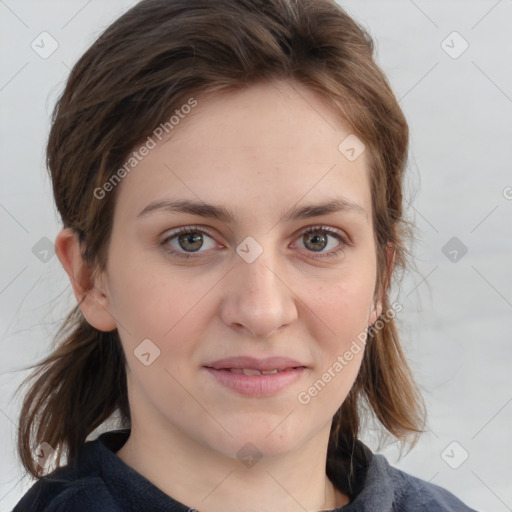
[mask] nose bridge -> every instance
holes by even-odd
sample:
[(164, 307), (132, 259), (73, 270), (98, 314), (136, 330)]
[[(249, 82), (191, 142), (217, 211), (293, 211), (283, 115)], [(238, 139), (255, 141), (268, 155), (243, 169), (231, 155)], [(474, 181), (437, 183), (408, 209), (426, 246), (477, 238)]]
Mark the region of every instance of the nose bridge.
[(227, 295), (223, 298), (222, 315), (225, 324), (236, 329), (243, 329), (256, 336), (267, 336), (283, 325), (289, 324), (295, 319), (297, 314), (291, 290), (285, 284), (286, 280), (283, 275), (283, 270), (278, 270), (277, 258), (270, 249), (266, 249), (251, 262), (242, 256), (238, 259), (235, 270), (229, 274), (230, 284), (227, 288)]
[(240, 283), (245, 300), (254, 302), (253, 306), (258, 307), (261, 301), (274, 301), (276, 295), (280, 293), (278, 283), (279, 281), (275, 272), (275, 259), (269, 257), (269, 249), (265, 254), (261, 254), (254, 262), (249, 263), (245, 261), (240, 261), (236, 272)]

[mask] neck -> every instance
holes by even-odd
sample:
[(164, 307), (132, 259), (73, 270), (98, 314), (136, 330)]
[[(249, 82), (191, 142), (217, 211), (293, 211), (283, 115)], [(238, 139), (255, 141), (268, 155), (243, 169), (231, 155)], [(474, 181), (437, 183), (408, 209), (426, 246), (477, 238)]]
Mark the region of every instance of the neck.
[(132, 417), (131, 433), (127, 443), (116, 453), (121, 459), (165, 493), (180, 502), (201, 512), (238, 512), (242, 510), (264, 510), (268, 512), (297, 512), (334, 509), (350, 502), (347, 496), (333, 486), (325, 473), (329, 426), (297, 450), (278, 457), (262, 458), (252, 463), (227, 457), (205, 445), (197, 443), (179, 431), (170, 430), (169, 426), (159, 435), (147, 432), (145, 423)]

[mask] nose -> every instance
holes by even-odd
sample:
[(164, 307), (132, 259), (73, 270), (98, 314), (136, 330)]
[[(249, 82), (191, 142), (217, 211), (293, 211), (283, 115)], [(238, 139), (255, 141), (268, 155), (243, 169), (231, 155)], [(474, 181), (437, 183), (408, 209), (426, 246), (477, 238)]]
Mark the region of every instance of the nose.
[(282, 327), (289, 325), (297, 319), (298, 315), (296, 304), (297, 299), (289, 285), (282, 270), (278, 270), (275, 259), (270, 257), (265, 250), (255, 261), (249, 263), (240, 258), (236, 263), (234, 269), (226, 276), (228, 280), (221, 305), (221, 318), (224, 324), (242, 334), (262, 338), (267, 338)]

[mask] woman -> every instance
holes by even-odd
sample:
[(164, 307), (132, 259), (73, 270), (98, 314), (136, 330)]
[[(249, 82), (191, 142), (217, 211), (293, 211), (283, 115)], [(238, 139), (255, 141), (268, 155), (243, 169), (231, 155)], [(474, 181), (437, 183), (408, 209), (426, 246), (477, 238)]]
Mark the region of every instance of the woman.
[[(19, 452), (26, 469), (39, 480), (13, 510), (185, 511), (408, 510), (470, 510), (449, 492), (393, 468), (358, 439), (362, 418), (373, 414), (390, 434), (403, 443), (414, 440), (424, 427), (424, 407), (399, 344), (394, 318), (401, 304), (390, 304), (389, 291), (393, 274), (405, 268), (408, 227), (402, 216), (402, 182), (408, 144), (408, 126), (386, 79), (373, 60), (371, 40), (334, 1), (175, 1), (143, 0), (111, 25), (76, 64), (55, 110), (47, 151), (55, 199), (64, 225), (55, 242), (58, 257), (69, 276), (78, 304), (61, 329), (62, 343), (37, 367), (20, 416)], [(123, 426), (86, 443), (89, 434), (118, 412)]]

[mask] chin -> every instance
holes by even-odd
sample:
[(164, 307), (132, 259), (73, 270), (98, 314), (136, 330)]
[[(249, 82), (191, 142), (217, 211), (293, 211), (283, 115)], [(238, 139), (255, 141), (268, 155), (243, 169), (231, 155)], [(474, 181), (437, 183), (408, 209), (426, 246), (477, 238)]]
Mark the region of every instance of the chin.
[[(233, 437), (224, 436), (224, 442), (225, 454), (230, 457), (235, 457), (241, 459), (245, 456), (253, 456), (259, 458), (277, 458), (295, 450), (304, 441), (297, 436), (298, 429), (296, 427), (294, 435), (292, 432), (284, 433), (276, 427), (280, 422), (276, 420), (271, 428), (267, 428), (261, 424), (257, 425), (256, 420), (244, 428), (240, 425), (235, 429), (229, 429)], [(215, 447), (218, 451), (219, 446)]]

